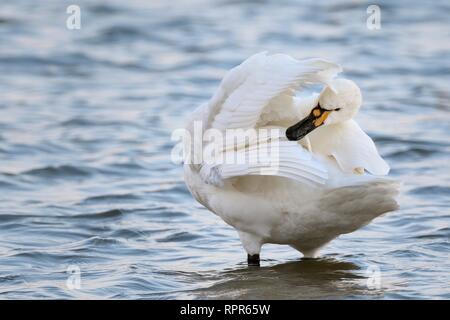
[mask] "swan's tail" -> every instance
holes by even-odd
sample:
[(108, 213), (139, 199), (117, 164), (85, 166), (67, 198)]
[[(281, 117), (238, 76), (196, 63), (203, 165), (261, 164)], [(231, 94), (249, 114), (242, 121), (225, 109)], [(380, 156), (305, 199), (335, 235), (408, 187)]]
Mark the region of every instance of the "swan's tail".
[(349, 233), (367, 224), (375, 218), (385, 213), (397, 210), (399, 207), (396, 198), (399, 193), (400, 185), (397, 181), (386, 178), (380, 178), (368, 175), (359, 177), (354, 179), (351, 184), (347, 184), (344, 186), (333, 187), (324, 192), (321, 198), (320, 206), (323, 206), (322, 209), (332, 214), (335, 219), (331, 219), (334, 224), (334, 229), (339, 230), (339, 233)]

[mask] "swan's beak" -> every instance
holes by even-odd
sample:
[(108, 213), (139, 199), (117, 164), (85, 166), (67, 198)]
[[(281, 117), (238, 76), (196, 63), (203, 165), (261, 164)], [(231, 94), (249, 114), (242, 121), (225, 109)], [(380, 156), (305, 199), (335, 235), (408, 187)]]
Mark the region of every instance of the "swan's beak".
[(308, 116), (299, 122), (294, 125), (290, 127), (286, 130), (286, 136), (289, 140), (293, 141), (297, 141), (303, 138), (309, 133), (323, 124), (329, 115), (331, 111), (321, 108), (319, 103), (311, 112)]

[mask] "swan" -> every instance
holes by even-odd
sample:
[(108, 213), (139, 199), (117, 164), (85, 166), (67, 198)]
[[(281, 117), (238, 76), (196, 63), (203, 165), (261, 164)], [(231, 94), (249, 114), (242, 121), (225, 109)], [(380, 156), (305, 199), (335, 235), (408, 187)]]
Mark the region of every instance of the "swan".
[[(307, 257), (315, 257), (321, 248), (339, 235), (355, 231), (380, 215), (398, 208), (396, 198), (400, 184), (384, 176), (388, 174), (389, 166), (380, 156), (373, 141), (353, 119), (362, 104), (361, 91), (353, 81), (335, 77), (343, 70), (339, 65), (320, 59), (297, 60), (285, 54), (270, 54), (262, 52), (252, 56), (226, 74), (211, 100), (201, 105), (192, 113), (186, 128), (188, 133), (195, 136), (195, 124), (201, 123), (203, 130), (213, 130), (219, 134), (234, 130), (266, 130), (264, 134), (255, 135), (235, 140), (231, 145), (217, 139), (200, 138), (201, 151), (195, 150), (193, 140), (189, 139), (187, 156), (183, 165), (185, 183), (196, 200), (237, 230), (239, 237), (246, 252), (249, 265), (259, 265), (262, 244), (270, 243), (289, 245)], [(223, 156), (233, 152), (250, 156), (263, 147), (274, 147), (276, 157), (261, 157), (262, 161), (224, 161)], [(297, 97), (296, 92), (309, 85), (323, 85), (323, 90), (306, 98)], [(223, 157), (201, 157), (210, 148)]]

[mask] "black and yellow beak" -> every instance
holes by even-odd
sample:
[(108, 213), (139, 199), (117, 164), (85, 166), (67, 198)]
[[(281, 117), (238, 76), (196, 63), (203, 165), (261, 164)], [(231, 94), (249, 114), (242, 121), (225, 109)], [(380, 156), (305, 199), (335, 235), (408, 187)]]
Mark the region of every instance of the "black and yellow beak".
[(315, 129), (321, 126), (330, 114), (331, 110), (322, 109), (319, 103), (315, 108), (313, 108), (310, 114), (305, 118), (299, 122), (294, 125), (290, 127), (286, 130), (286, 136), (289, 140), (293, 141), (297, 141), (303, 138), (309, 133)]

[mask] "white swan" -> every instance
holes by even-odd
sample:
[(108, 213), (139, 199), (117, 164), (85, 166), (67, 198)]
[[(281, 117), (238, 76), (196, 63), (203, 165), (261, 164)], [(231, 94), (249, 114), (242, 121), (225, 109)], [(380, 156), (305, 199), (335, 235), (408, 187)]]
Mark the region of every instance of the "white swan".
[[(220, 152), (243, 152), (247, 155), (262, 146), (277, 145), (276, 171), (266, 163), (231, 163), (215, 162), (184, 163), (185, 181), (192, 195), (202, 204), (238, 231), (242, 244), (248, 254), (248, 263), (258, 265), (261, 246), (266, 243), (287, 244), (300, 251), (307, 257), (314, 257), (320, 248), (339, 235), (351, 232), (365, 225), (377, 216), (397, 208), (395, 197), (398, 192), (398, 184), (394, 181), (369, 174), (386, 175), (390, 168), (379, 155), (373, 142), (352, 118), (358, 111), (362, 101), (360, 90), (351, 80), (333, 79), (341, 69), (338, 65), (319, 59), (299, 61), (283, 54), (269, 55), (264, 52), (253, 56), (228, 72), (211, 100), (198, 108), (189, 121), (187, 128), (194, 135), (194, 121), (201, 121), (205, 129), (216, 129), (222, 131), (232, 128), (270, 128), (280, 131), (277, 137), (260, 136), (235, 144), (233, 148), (219, 146)], [(326, 85), (322, 92), (307, 99), (295, 98), (295, 90), (312, 83), (322, 83)], [(210, 146), (218, 141), (214, 141), (204, 145)]]

